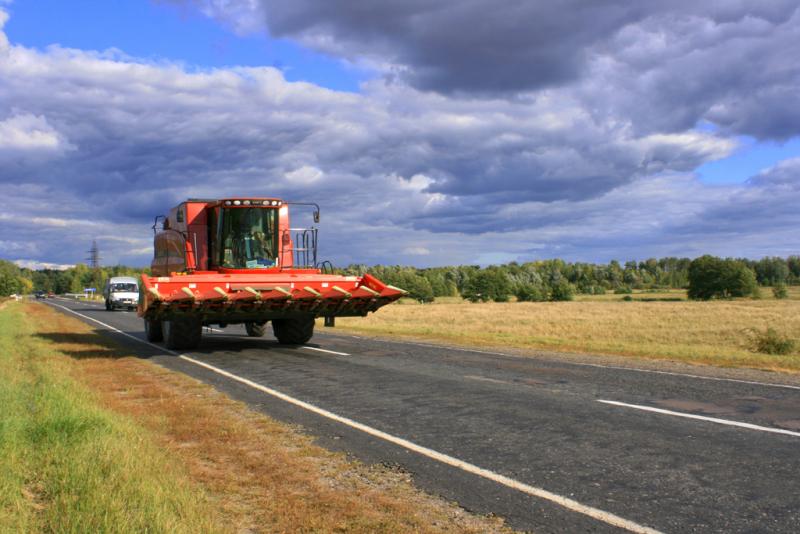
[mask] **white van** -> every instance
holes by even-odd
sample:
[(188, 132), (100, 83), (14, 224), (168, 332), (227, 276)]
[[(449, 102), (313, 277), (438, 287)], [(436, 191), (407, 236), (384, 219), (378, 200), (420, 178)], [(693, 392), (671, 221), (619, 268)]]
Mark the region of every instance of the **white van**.
[(105, 299), (106, 310), (111, 311), (119, 307), (131, 310), (135, 309), (138, 303), (139, 294), (138, 279), (131, 277), (113, 277), (107, 280), (103, 290), (103, 295)]

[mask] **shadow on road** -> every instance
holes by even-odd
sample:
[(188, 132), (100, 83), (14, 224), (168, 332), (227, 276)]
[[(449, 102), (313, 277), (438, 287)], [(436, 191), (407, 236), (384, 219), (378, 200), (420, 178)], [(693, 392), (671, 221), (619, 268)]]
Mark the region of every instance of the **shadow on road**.
[[(103, 329), (96, 329), (89, 333), (55, 332), (39, 332), (33, 336), (60, 345), (59, 351), (76, 359), (95, 358), (111, 358), (134, 357), (148, 360), (158, 348), (152, 347), (148, 350), (146, 345), (132, 342), (128, 344), (123, 340), (116, 340), (113, 333)], [(245, 336), (235, 339), (204, 335), (200, 346), (190, 351), (194, 354), (203, 355), (211, 355), (217, 353), (237, 354), (247, 352), (261, 351), (266, 356), (291, 353), (293, 357), (313, 359), (316, 355), (301, 351), (302, 345), (283, 345), (274, 340), (250, 338)], [(308, 343), (307, 347), (318, 347), (318, 344)], [(164, 352), (155, 352), (167, 356), (171, 355)], [(156, 346), (163, 348), (163, 344), (157, 343)]]
[(52, 343), (59, 345), (58, 350), (63, 353), (76, 359), (95, 358), (118, 358), (134, 356), (143, 357), (138, 354), (134, 354), (128, 349), (118, 344), (101, 330), (95, 330), (91, 333), (42, 332), (34, 334), (34, 336)]

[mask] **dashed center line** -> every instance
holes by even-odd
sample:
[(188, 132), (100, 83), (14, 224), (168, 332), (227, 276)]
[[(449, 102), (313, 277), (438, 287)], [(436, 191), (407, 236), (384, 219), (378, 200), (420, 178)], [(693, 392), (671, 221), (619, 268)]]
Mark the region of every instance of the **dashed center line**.
[(494, 383), (509, 385), (515, 385), (513, 382), (497, 379), (487, 377), (472, 375), (464, 375), (463, 378), (479, 381)]
[(321, 348), (308, 346), (301, 346), (300, 348), (304, 350), (309, 350), (326, 353), (343, 356), (350, 356), (350, 354), (342, 352), (339, 352)]
[(631, 404), (615, 401), (598, 399), (597, 402), (661, 414), (698, 420), (753, 430), (788, 435), (796, 437), (800, 437), (800, 432), (796, 432), (772, 427), (766, 427), (758, 425), (736, 421), (673, 411), (649, 406)]

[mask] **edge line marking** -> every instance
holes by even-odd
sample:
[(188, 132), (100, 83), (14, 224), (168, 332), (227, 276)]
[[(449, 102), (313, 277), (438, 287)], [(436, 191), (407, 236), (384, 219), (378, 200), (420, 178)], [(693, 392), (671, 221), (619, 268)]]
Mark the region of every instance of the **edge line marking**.
[(199, 366), (316, 414), (346, 425), (432, 459), (532, 496), (549, 501), (569, 510), (585, 515), (602, 522), (639, 534), (663, 534), (658, 530), (639, 524), (616, 515), (578, 502), (574, 500), (516, 480), (423, 446), (355, 421), (280, 392), (183, 354), (175, 352), (122, 331), (98, 320), (57, 304), (53, 305), (101, 325), (110, 330), (162, 351), (172, 354), (183, 360)]
[(766, 432), (788, 435), (796, 437), (800, 437), (800, 432), (796, 432), (788, 430), (772, 427), (768, 427), (736, 421), (693, 414), (668, 410), (649, 406), (629, 404), (617, 401), (604, 400), (598, 399), (597, 402), (612, 405), (630, 408), (662, 414), (704, 421), (731, 426)]

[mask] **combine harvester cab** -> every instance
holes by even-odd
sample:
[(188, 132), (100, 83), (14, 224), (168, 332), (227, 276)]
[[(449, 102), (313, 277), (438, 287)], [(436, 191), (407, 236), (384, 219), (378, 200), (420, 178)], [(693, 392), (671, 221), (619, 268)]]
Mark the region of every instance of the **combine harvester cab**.
[[(219, 200), (189, 200), (172, 209), (169, 215), (156, 217), (152, 276), (143, 275), (138, 313), (144, 320), (147, 339), (154, 342), (163, 340), (170, 349), (190, 349), (199, 345), (203, 326), (243, 323), (249, 336), (263, 336), (269, 321), (279, 342), (287, 344), (304, 344), (312, 338), (316, 318), (324, 316), (326, 325), (332, 326), (336, 316), (364, 316), (400, 298), (405, 292), (382, 282), (367, 274), (362, 277), (334, 275), (329, 263), (317, 263), (317, 228), (291, 228), (289, 222), (289, 203), (270, 198), (233, 198)], [(314, 207), (314, 221), (319, 223), (319, 207), (315, 204), (295, 204)]]

